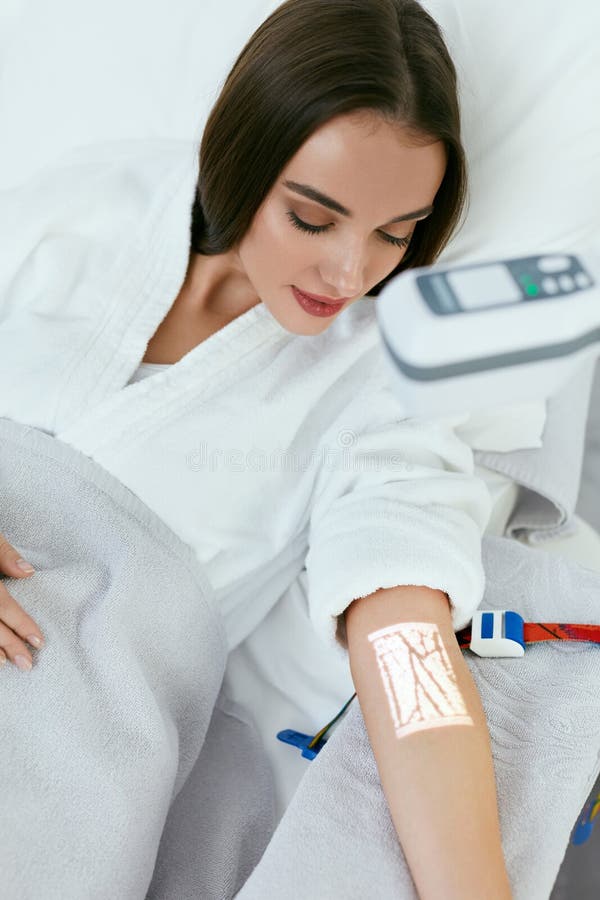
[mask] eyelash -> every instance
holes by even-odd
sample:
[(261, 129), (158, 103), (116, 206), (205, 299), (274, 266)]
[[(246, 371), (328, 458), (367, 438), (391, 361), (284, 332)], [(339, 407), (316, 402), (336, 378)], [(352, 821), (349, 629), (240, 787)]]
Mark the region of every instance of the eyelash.
[[(310, 225), (299, 218), (292, 210), (288, 210), (287, 215), (293, 226), (306, 233), (311, 234), (318, 234), (326, 231), (332, 226), (316, 226)], [(399, 248), (406, 248), (410, 242), (412, 234), (402, 238), (393, 237), (380, 232), (380, 235), (383, 240)]]

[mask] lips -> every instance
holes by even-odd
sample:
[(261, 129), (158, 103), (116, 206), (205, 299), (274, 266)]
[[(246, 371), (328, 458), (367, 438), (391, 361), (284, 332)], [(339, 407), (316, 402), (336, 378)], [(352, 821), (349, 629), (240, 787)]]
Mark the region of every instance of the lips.
[(320, 295), (313, 294), (305, 291), (295, 286), (297, 291), (306, 297), (312, 300), (320, 302), (332, 306), (341, 306), (350, 298), (333, 299)]

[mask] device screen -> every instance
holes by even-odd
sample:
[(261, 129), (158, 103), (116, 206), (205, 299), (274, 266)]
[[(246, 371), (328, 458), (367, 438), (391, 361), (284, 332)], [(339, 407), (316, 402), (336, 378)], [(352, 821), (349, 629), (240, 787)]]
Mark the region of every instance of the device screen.
[(500, 264), (493, 265), (447, 273), (447, 279), (463, 309), (471, 309), (515, 302), (521, 300), (522, 296), (520, 287), (505, 266)]

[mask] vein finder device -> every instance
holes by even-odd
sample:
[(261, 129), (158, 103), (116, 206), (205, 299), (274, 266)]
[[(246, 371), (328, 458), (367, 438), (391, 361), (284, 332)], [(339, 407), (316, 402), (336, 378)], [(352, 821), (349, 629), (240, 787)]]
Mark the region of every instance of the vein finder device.
[(590, 255), (549, 254), (457, 265), (437, 265), (406, 270), (385, 285), (376, 299), (376, 315), (390, 372), (390, 381), (407, 417), (443, 416), (544, 399), (556, 392), (590, 356), (600, 356), (600, 256)]

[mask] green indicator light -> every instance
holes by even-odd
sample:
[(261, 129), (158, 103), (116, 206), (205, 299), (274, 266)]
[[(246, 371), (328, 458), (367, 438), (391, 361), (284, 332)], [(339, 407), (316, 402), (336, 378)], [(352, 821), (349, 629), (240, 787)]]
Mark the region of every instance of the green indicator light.
[(539, 291), (539, 289), (537, 285), (533, 284), (528, 284), (526, 287), (526, 293), (530, 296), (534, 296), (538, 295)]

